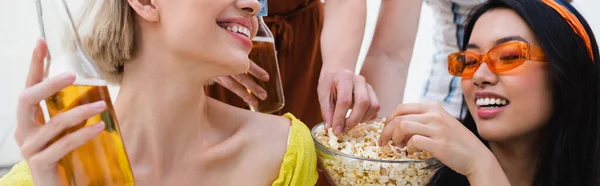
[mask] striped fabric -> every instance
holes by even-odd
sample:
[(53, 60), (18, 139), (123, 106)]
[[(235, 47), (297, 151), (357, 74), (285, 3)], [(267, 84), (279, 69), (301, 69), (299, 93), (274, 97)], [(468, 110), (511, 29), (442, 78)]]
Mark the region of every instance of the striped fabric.
[(460, 117), (462, 100), (462, 92), (460, 88), (460, 78), (454, 77), (448, 74), (447, 69), (447, 55), (451, 53), (459, 50), (459, 46), (463, 40), (462, 36), (464, 31), (463, 27), (470, 11), (477, 5), (486, 1), (484, 0), (425, 0), (426, 4), (431, 7), (434, 13), (435, 24), (434, 29), (435, 29), (433, 38), (434, 42), (435, 50), (431, 63), (432, 63), (427, 82), (425, 84), (423, 94), (421, 98), (421, 102), (435, 102), (441, 104), (449, 113), (458, 118)]

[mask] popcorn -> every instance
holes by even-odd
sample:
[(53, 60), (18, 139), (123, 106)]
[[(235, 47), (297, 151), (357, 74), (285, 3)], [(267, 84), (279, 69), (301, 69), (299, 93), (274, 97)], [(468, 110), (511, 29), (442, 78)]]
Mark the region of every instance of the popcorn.
[(368, 124), (364, 123), (359, 124), (355, 128), (340, 136), (335, 136), (332, 129), (325, 131), (323, 125), (316, 129), (315, 139), (328, 148), (342, 153), (355, 156), (375, 160), (371, 161), (350, 158), (342, 156), (336, 155), (332, 157), (325, 157), (321, 154), (319, 159), (322, 167), (327, 173), (335, 185), (352, 186), (356, 185), (391, 186), (405, 186), (409, 185), (416, 186), (426, 185), (438, 169), (422, 169), (427, 166), (425, 162), (405, 163), (399, 163), (377, 162), (377, 160), (405, 160), (418, 161), (433, 158), (431, 154), (426, 152), (422, 152), (408, 153), (406, 148), (401, 148), (392, 145), (391, 141), (381, 148), (377, 144), (378, 139), (385, 124), (379, 120)]

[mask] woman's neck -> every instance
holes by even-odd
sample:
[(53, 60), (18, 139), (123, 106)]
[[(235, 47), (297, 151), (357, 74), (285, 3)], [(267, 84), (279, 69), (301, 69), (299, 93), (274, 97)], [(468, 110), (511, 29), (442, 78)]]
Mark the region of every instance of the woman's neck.
[(211, 147), (224, 141), (236, 131), (235, 126), (223, 124), (222, 119), (218, 118), (219, 114), (226, 110), (222, 104), (207, 97), (204, 92), (204, 84), (210, 79), (209, 72), (205, 72), (200, 69), (185, 68), (175, 69), (179, 66), (178, 61), (172, 58), (152, 55), (152, 58), (138, 58), (125, 65), (125, 71), (118, 98), (114, 105), (128, 152), (134, 164), (141, 162), (151, 163), (153, 167), (164, 170), (173, 165), (173, 161), (178, 161), (194, 152)]
[[(160, 128), (162, 132), (166, 133), (179, 131), (181, 128), (194, 127), (207, 122), (207, 97), (204, 92), (203, 84), (209, 80), (209, 77), (203, 77), (207, 73), (194, 71), (198, 69), (185, 68), (181, 68), (179, 64), (175, 65), (173, 63), (186, 63), (177, 61), (174, 57), (168, 55), (167, 52), (159, 53), (159, 51), (148, 51), (151, 55), (142, 53), (136, 58), (128, 63), (125, 67), (125, 72), (121, 84), (119, 95), (117, 100), (115, 106), (119, 114), (119, 120), (123, 123), (123, 127), (128, 128), (124, 125), (140, 125), (139, 121), (143, 121), (143, 126), (150, 126)], [(129, 123), (133, 118), (137, 122)]]
[(498, 160), (511, 184), (514, 186), (532, 186), (537, 166), (537, 154), (539, 154), (539, 150), (536, 145), (535, 135), (529, 135), (521, 138), (500, 142), (490, 142), (490, 147), (495, 156)]

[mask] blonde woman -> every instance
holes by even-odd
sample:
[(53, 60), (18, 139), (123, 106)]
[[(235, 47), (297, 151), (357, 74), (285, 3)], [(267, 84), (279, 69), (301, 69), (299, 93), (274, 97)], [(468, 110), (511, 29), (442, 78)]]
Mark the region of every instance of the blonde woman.
[[(83, 39), (88, 51), (109, 80), (121, 86), (115, 108), (137, 185), (314, 185), (317, 179), (316, 156), (310, 132), (306, 126), (289, 113), (281, 117), (256, 113), (236, 108), (207, 97), (202, 86), (215, 77), (244, 73), (249, 67), (248, 54), (252, 48), (251, 38), (257, 29), (256, 15), (261, 5), (255, 0), (106, 0), (99, 3), (99, 14), (91, 17), (93, 28), (90, 34)], [(56, 173), (57, 161), (70, 151), (96, 136), (103, 124), (83, 128), (60, 139), (56, 142), (45, 146), (60, 131), (104, 110), (107, 105), (101, 104), (83, 105), (50, 120), (43, 125), (29, 119), (37, 116), (28, 110), (37, 107), (40, 101), (74, 82), (74, 75), (65, 75), (41, 82), (43, 57), (48, 53), (44, 41), (40, 41), (34, 51), (27, 86), (23, 93), (18, 108), (18, 126), (16, 134), (25, 162), (16, 165), (11, 172), (0, 180), (0, 185), (56, 185), (59, 181)], [(234, 26), (247, 28), (251, 34), (228, 31), (227, 27)]]

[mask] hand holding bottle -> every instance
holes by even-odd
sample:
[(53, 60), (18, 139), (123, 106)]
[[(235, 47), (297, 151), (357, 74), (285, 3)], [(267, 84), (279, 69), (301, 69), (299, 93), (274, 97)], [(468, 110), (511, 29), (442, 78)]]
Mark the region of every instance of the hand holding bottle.
[[(250, 66), (247, 74), (241, 74), (228, 76), (218, 77), (214, 79), (214, 81), (227, 89), (231, 91), (241, 98), (248, 104), (254, 107), (258, 107), (258, 102), (257, 98), (261, 100), (265, 100), (267, 96), (266, 92), (255, 80), (255, 79), (266, 82), (269, 81), (269, 74), (255, 63), (250, 60)], [(248, 89), (256, 95), (256, 97), (248, 93)]]
[(42, 82), (44, 72), (43, 63), (48, 51), (45, 41), (39, 41), (34, 51), (31, 62), (25, 90), (20, 94), (17, 110), (17, 119), (18, 123), (15, 138), (21, 149), (21, 154), (25, 159), (29, 166), (35, 185), (62, 185), (58, 170), (58, 163), (65, 155), (84, 144), (98, 135), (103, 131), (105, 124), (101, 122), (91, 126), (81, 128), (69, 134), (63, 136), (57, 139), (64, 131), (77, 125), (91, 117), (100, 113), (106, 109), (106, 104), (102, 101), (73, 108), (72, 110), (60, 114), (45, 122), (39, 103), (43, 100), (72, 84), (75, 80), (75, 76), (71, 74), (64, 74)]

